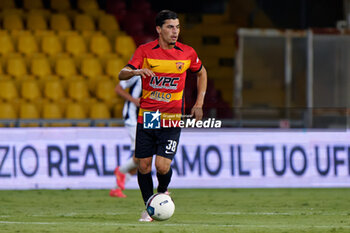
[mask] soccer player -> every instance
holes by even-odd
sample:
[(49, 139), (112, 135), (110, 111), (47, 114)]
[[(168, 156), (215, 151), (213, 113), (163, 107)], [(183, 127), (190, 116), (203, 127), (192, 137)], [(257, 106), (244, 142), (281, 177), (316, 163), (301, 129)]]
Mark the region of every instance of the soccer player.
[[(133, 156), (129, 159), (128, 159), (126, 163), (121, 166), (116, 168), (114, 172), (116, 179), (118, 188), (110, 190), (110, 196), (115, 197), (119, 197), (123, 198), (127, 196), (121, 191), (125, 189), (125, 183), (130, 179), (132, 175), (136, 174), (138, 161), (135, 157), (134, 153), (135, 149), (135, 142), (137, 119), (138, 109), (140, 105), (140, 98), (142, 89), (140, 76), (135, 76), (128, 80), (120, 81), (115, 90), (117, 94), (126, 100), (124, 104), (123, 111), (124, 124), (128, 131), (129, 136), (131, 140), (131, 151), (133, 152)], [(127, 88), (129, 88), (129, 92), (126, 91)]]
[[(168, 120), (177, 121), (181, 119), (182, 110), (184, 109), (183, 100), (186, 75), (187, 70), (197, 73), (197, 98), (195, 104), (191, 110), (191, 113), (197, 121), (202, 119), (203, 113), (202, 109), (207, 85), (207, 73), (205, 69), (193, 48), (177, 41), (179, 36), (180, 29), (180, 25), (178, 17), (176, 13), (168, 10), (163, 10), (156, 15), (156, 30), (159, 36), (157, 40), (142, 45), (137, 48), (133, 56), (125, 67), (119, 72), (119, 80), (126, 80), (136, 75), (142, 76), (142, 94), (140, 102), (140, 108), (137, 127), (136, 140), (135, 157), (139, 159), (138, 171), (137, 176), (144, 203), (153, 195), (153, 182), (151, 174), (153, 155), (156, 155), (155, 162), (158, 182), (157, 193), (165, 193), (171, 180), (172, 173), (171, 164), (176, 152), (179, 141), (180, 133), (180, 128), (176, 127), (170, 128), (166, 127), (162, 127), (162, 120)], [(152, 221), (152, 218), (144, 210), (139, 221)], [(151, 114), (152, 118), (147, 117)], [(144, 121), (145, 118), (149, 122)]]

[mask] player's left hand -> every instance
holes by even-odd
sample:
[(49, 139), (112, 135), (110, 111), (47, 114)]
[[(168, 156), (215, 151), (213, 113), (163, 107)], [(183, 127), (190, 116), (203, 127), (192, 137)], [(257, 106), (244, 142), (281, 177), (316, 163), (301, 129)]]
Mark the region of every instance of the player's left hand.
[(191, 116), (194, 117), (195, 117), (196, 121), (201, 120), (202, 120), (203, 115), (203, 111), (202, 107), (200, 107), (194, 106), (191, 110)]

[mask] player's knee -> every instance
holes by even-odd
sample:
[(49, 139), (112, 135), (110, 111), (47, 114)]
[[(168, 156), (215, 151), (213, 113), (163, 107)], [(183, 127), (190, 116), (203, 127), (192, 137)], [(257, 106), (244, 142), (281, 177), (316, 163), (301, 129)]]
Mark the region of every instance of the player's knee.
[(138, 166), (138, 170), (143, 174), (147, 174), (147, 173), (151, 172), (152, 166), (152, 164), (147, 163), (140, 161)]
[(160, 175), (164, 175), (167, 174), (170, 168), (170, 167), (164, 164), (157, 164), (156, 167), (157, 173), (162, 174)]

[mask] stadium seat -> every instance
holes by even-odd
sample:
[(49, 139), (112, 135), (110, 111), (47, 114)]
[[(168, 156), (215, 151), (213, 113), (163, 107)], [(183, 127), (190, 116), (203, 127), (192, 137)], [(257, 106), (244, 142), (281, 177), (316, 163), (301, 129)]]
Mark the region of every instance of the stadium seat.
[(64, 90), (61, 82), (58, 78), (58, 80), (52, 79), (54, 80), (49, 80), (45, 82), (44, 87), (44, 97), (53, 102), (58, 102), (63, 99), (65, 98)]
[(26, 62), (25, 61), (22, 57), (18, 56), (12, 56), (14, 57), (9, 57), (7, 60), (6, 69), (8, 74), (12, 76), (22, 76), (26, 74), (27, 74)]
[(116, 118), (121, 118), (124, 116), (122, 115), (123, 111), (124, 101), (119, 99), (120, 98), (116, 99), (120, 101), (116, 103), (113, 108), (113, 117)]
[(85, 41), (82, 36), (78, 35), (69, 35), (71, 36), (67, 36), (65, 42), (65, 48), (66, 52), (67, 52), (74, 56), (77, 56), (83, 53), (86, 53), (86, 46)]
[(24, 9), (28, 10), (33, 9), (39, 9), (43, 8), (43, 5), (42, 0), (23, 0), (23, 5)]
[(67, 107), (65, 113), (65, 118), (70, 119), (84, 119), (88, 118), (85, 116), (87, 116), (83, 106), (80, 104), (75, 102), (71, 102), (67, 104)]
[(111, 117), (110, 111), (109, 110), (106, 104), (102, 102), (97, 102), (93, 104), (92, 105), (89, 113), (89, 117), (92, 119), (110, 119)]
[(111, 58), (106, 61), (106, 74), (113, 78), (113, 79), (117, 80), (120, 71), (125, 65), (125, 61), (119, 57), (117, 58)]
[(55, 74), (62, 77), (66, 77), (74, 75), (78, 74), (77, 73), (76, 67), (73, 59), (69, 57), (63, 57), (57, 59), (55, 65)]
[(109, 76), (105, 75), (100, 75), (96, 76), (93, 76), (87, 77), (87, 81), (88, 87), (91, 93), (95, 93), (96, 92), (97, 84), (102, 81), (110, 81), (110, 80)]
[(23, 30), (24, 28), (22, 17), (16, 14), (5, 14), (3, 20), (3, 28), (7, 30)]
[(67, 15), (63, 14), (52, 14), (50, 20), (50, 28), (53, 30), (60, 31), (64, 31), (71, 30), (72, 28), (71, 24)]
[(117, 102), (117, 96), (115, 90), (115, 82), (114, 82), (110, 80), (102, 80), (98, 82), (97, 81), (97, 85), (95, 93), (97, 100), (99, 100), (105, 103), (108, 107), (110, 110)]
[[(13, 120), (17, 119), (17, 113), (15, 108), (11, 103), (5, 102), (0, 102), (0, 119), (5, 120)], [(0, 127), (14, 127), (15, 123), (14, 122), (12, 123), (7, 124), (3, 123), (0, 123)]]
[(18, 98), (18, 92), (15, 84), (14, 81), (10, 80), (0, 80), (0, 98), (1, 100), (10, 102), (12, 100), (16, 98)]
[(16, 7), (15, 2), (15, 0), (1, 0), (0, 3), (0, 10), (12, 8), (15, 8)]
[(70, 0), (51, 0), (50, 2), (50, 6), (52, 10), (57, 11), (64, 11), (69, 10), (71, 9)]
[(42, 118), (45, 119), (59, 119), (63, 118), (63, 112), (58, 103), (48, 102), (43, 104), (42, 114)]
[(62, 77), (62, 79), (61, 79), (64, 89), (68, 90), (69, 83), (73, 81), (86, 81), (84, 77), (80, 75), (70, 75)]
[(62, 47), (61, 43), (59, 39), (56, 35), (46, 35), (48, 36), (44, 36), (42, 39), (41, 47), (42, 51), (50, 56), (56, 55), (56, 54), (61, 52), (62, 51)]
[(46, 30), (47, 28), (47, 23), (43, 15), (35, 13), (30, 13), (29, 15), (28, 13), (26, 24), (27, 22), (27, 29), (32, 30)]
[(75, 16), (74, 21), (74, 26), (75, 30), (82, 31), (94, 31), (95, 29), (95, 25), (93, 21), (92, 17), (86, 14), (79, 14)]
[(122, 56), (125, 61), (126, 59), (126, 61), (130, 59), (136, 49), (136, 46), (134, 41), (132, 37), (127, 35), (121, 35), (117, 37), (116, 36), (115, 45), (115, 50), (118, 54)]
[(37, 9), (31, 9), (28, 11), (28, 15), (39, 15), (43, 17), (46, 23), (48, 23), (52, 13), (51, 12), (49, 9), (39, 8), (35, 8)]
[(78, 0), (77, 5), (79, 10), (83, 11), (84, 12), (88, 12), (92, 10), (98, 10), (99, 8), (98, 4), (96, 0)]
[[(35, 120), (40, 118), (40, 114), (38, 109), (36, 105), (34, 103), (28, 102), (23, 102), (20, 104), (19, 113), (19, 118), (22, 119), (30, 120), (31, 119)], [(40, 123), (36, 122), (29, 122), (27, 123), (20, 123), (19, 127), (38, 127)]]
[(68, 97), (74, 101), (81, 102), (82, 102), (90, 98), (90, 96), (86, 81), (84, 80), (72, 80), (68, 85)]
[(41, 94), (38, 82), (35, 80), (26, 80), (21, 83), (21, 87), (20, 91), (21, 95), (22, 98), (28, 101), (33, 102), (40, 98), (41, 98), (42, 95)]
[(120, 29), (119, 25), (114, 15), (108, 14), (104, 14), (106, 15), (101, 15), (98, 20), (98, 29), (106, 33), (106, 32), (115, 31), (119, 31)]
[(82, 60), (81, 67), (81, 73), (83, 76), (90, 77), (96, 77), (102, 74), (102, 67), (98, 59), (96, 58), (86, 58)]
[(90, 42), (90, 51), (97, 56), (102, 56), (107, 53), (109, 53), (111, 52), (111, 48), (110, 43), (107, 37), (103, 35), (100, 35), (96, 34), (92, 36)]
[(32, 34), (27, 34), (18, 38), (18, 43), (17, 48), (18, 52), (19, 52), (25, 55), (25, 56), (29, 56), (36, 52), (38, 52), (38, 47), (37, 42), (35, 38)]
[(7, 31), (0, 33), (0, 54), (1, 56), (5, 56), (10, 53), (14, 51), (14, 45), (10, 36), (7, 32)]
[(31, 74), (40, 77), (47, 76), (52, 74), (49, 60), (45, 57), (34, 57), (36, 58), (32, 58), (31, 61), (30, 70)]

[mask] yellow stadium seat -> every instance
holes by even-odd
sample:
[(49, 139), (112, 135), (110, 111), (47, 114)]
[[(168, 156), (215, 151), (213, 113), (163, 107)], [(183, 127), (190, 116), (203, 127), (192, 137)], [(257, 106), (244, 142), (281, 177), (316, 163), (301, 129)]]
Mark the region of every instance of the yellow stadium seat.
[(3, 28), (7, 30), (23, 30), (24, 28), (22, 17), (16, 14), (6, 14), (8, 15), (4, 15), (3, 22)]
[(11, 103), (5, 102), (0, 102), (0, 119), (13, 119), (17, 118), (17, 114), (15, 108)]
[(21, 57), (13, 56), (15, 57), (9, 57), (7, 60), (6, 69), (8, 74), (16, 77), (17, 76), (22, 76), (26, 74), (27, 74), (27, 70), (25, 60)]
[(106, 104), (102, 102), (97, 102), (93, 104), (92, 105), (89, 113), (89, 117), (92, 119), (110, 119), (111, 117), (110, 111), (109, 110)]
[(49, 60), (45, 57), (37, 57), (31, 59), (31, 64), (30, 68), (31, 74), (40, 77), (47, 76), (52, 74), (50, 65)]
[(64, 58), (59, 58), (56, 60), (55, 69), (55, 73), (60, 76), (65, 77), (70, 76), (78, 74), (77, 73), (76, 67), (73, 59), (72, 58), (68, 58), (62, 57)]
[[(11, 103), (5, 102), (0, 102), (0, 119), (5, 120), (16, 120), (17, 118), (17, 112), (15, 108)], [(5, 123), (0, 123), (0, 127), (14, 127), (15, 123), (14, 122), (12, 123), (7, 124)]]
[(114, 106), (113, 111), (113, 117), (116, 118), (121, 118), (124, 116), (122, 115), (123, 111), (124, 101), (119, 99), (119, 98), (117, 99), (121, 102), (117, 102)]
[(23, 0), (23, 5), (24, 9), (28, 10), (33, 9), (39, 9), (43, 8), (42, 0)]
[[(23, 102), (20, 104), (19, 113), (19, 118), (22, 119), (31, 120), (31, 119), (35, 120), (40, 118), (40, 115), (39, 110), (35, 104), (30, 102)], [(40, 123), (36, 122), (27, 122), (26, 123), (22, 123), (21, 122), (20, 127), (38, 127)]]
[(30, 30), (46, 30), (47, 28), (47, 23), (43, 15), (32, 13), (30, 13), (27, 17), (27, 28)]
[(10, 36), (7, 32), (0, 34), (0, 54), (1, 56), (5, 56), (10, 53), (14, 51), (14, 45)]
[(112, 58), (107, 60), (106, 63), (106, 74), (113, 78), (113, 79), (117, 80), (118, 78), (119, 73), (121, 69), (125, 66), (125, 63), (123, 59), (119, 57), (117, 58)]
[(90, 77), (94, 77), (98, 76), (102, 74), (102, 67), (98, 59), (96, 58), (86, 58), (82, 60), (81, 65), (81, 73), (83, 76)]
[(55, 102), (59, 102), (61, 100), (65, 98), (64, 90), (62, 84), (60, 80), (58, 78), (57, 80), (53, 79), (54, 80), (49, 80), (45, 82), (44, 87), (44, 97), (51, 101)]
[(104, 32), (117, 31), (121, 30), (115, 16), (110, 14), (104, 14), (106, 15), (101, 15), (98, 20), (98, 29)]
[(109, 41), (107, 37), (103, 35), (100, 35), (96, 34), (92, 36), (90, 42), (90, 51), (94, 54), (98, 56), (102, 56), (107, 53), (110, 53), (111, 51), (111, 46)]
[(32, 102), (42, 97), (40, 90), (38, 82), (35, 80), (26, 80), (21, 83), (21, 97), (24, 99)]
[(115, 42), (115, 49), (118, 54), (122, 56), (124, 60), (129, 60), (133, 54), (136, 49), (136, 45), (132, 37), (127, 35), (119, 35), (121, 36), (117, 36)]
[(28, 15), (32, 15), (31, 14), (35, 15), (39, 15), (43, 17), (46, 23), (48, 23), (49, 18), (50, 20), (51, 14), (52, 14), (50, 10), (42, 8), (34, 8), (36, 9), (31, 9), (28, 11)]
[(15, 84), (14, 81), (10, 80), (0, 80), (0, 99), (1, 99), (5, 101), (10, 101), (18, 97), (18, 92)]
[(70, 0), (51, 0), (50, 3), (51, 9), (57, 11), (63, 11), (71, 9), (70, 2)]
[(48, 102), (43, 104), (42, 117), (44, 119), (59, 119), (63, 118), (63, 112), (59, 104), (51, 102)]
[(86, 81), (84, 80), (72, 80), (68, 85), (68, 97), (74, 101), (81, 102), (86, 100), (90, 98), (90, 96)]
[(41, 48), (43, 52), (51, 56), (57, 55), (58, 52), (59, 54), (62, 50), (62, 46), (61, 43), (59, 39), (56, 35), (47, 35), (42, 38)]
[(80, 75), (72, 75), (68, 76), (62, 77), (64, 79), (61, 79), (63, 86), (67, 91), (68, 89), (69, 83), (73, 81), (86, 81), (84, 77)]
[(77, 56), (83, 53), (86, 53), (86, 46), (85, 41), (81, 35), (70, 35), (72, 36), (68, 36), (65, 41), (65, 48), (66, 52), (67, 52), (73, 55), (73, 56)]
[(0, 10), (11, 8), (15, 8), (16, 7), (15, 2), (15, 0), (1, 0), (0, 3)]
[(34, 30), (33, 35), (34, 35), (38, 45), (41, 45), (42, 41), (42, 38), (49, 35), (54, 35), (55, 33), (55, 31), (51, 30)]
[(19, 52), (27, 56), (30, 55), (32, 55), (32, 53), (38, 52), (38, 47), (37, 42), (35, 38), (32, 34), (27, 34), (18, 38), (18, 52)]
[(67, 15), (63, 14), (52, 14), (51, 17), (50, 22), (50, 26), (52, 30), (61, 31), (65, 31), (70, 30), (72, 29), (71, 24)]
[(86, 117), (86, 113), (84, 107), (79, 103), (73, 102), (71, 102), (67, 104), (67, 107), (65, 113), (65, 118), (70, 119), (85, 119)]
[(95, 93), (96, 92), (97, 84), (101, 81), (110, 81), (110, 80), (109, 76), (105, 75), (99, 75), (97, 76), (91, 76), (87, 78), (88, 86), (91, 93)]
[(96, 0), (78, 0), (77, 5), (79, 10), (84, 11), (82, 12), (87, 12), (93, 10), (98, 10), (99, 8), (98, 4)]
[(93, 19), (89, 15), (85, 14), (79, 14), (75, 16), (74, 21), (74, 26), (75, 30), (82, 31), (94, 31), (95, 29), (95, 25)]
[(109, 80), (105, 80), (97, 82), (97, 85), (95, 93), (97, 100), (99, 100), (103, 102), (107, 105), (109, 109), (112, 109), (114, 105), (118, 102), (116, 93), (115, 92), (115, 84), (113, 81)]

